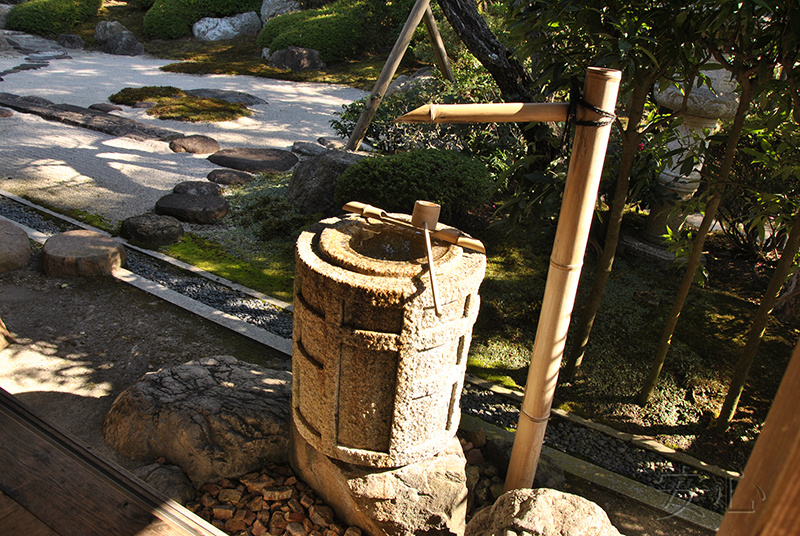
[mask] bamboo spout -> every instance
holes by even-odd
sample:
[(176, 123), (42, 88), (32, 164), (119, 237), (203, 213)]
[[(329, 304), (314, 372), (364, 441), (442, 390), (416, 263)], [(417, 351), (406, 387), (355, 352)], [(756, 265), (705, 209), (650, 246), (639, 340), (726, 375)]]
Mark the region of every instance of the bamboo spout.
[(454, 104), (450, 105), (430, 104), (422, 106), (394, 120), (398, 123), (464, 123), (487, 122), (555, 122), (566, 121), (569, 104), (557, 103), (486, 103), (484, 104)]

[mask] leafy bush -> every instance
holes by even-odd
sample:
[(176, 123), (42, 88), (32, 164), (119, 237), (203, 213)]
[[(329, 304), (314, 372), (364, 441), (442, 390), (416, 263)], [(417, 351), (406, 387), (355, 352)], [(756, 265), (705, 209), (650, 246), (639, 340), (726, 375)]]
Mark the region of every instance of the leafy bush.
[(97, 14), (102, 4), (102, 0), (33, 0), (14, 6), (8, 14), (6, 21), (6, 28), (44, 36), (51, 36), (67, 32), (77, 25), (82, 23)]
[(416, 200), (428, 200), (441, 205), (442, 222), (455, 223), (470, 210), (487, 202), (491, 185), (488, 171), (481, 161), (455, 151), (435, 149), (420, 149), (388, 156), (363, 159), (347, 169), (337, 181), (335, 196), (337, 204), (342, 205), (350, 201), (359, 201), (380, 207), (390, 212), (410, 213)]
[[(192, 35), (192, 25), (203, 17), (223, 17), (251, 11), (260, 12), (261, 0), (155, 0), (152, 6), (144, 17), (144, 32), (146, 37), (150, 39), (174, 39)], [(140, 0), (144, 3), (148, 0)]]
[(397, 0), (393, 2), (379, 2), (368, 0), (339, 0), (319, 8), (277, 16), (267, 22), (258, 37), (257, 42), (259, 47), (280, 50), (292, 46), (311, 48), (319, 51), (324, 62), (333, 62), (354, 59), (366, 52), (376, 51), (393, 43), (404, 23), (413, 4), (412, 0)]

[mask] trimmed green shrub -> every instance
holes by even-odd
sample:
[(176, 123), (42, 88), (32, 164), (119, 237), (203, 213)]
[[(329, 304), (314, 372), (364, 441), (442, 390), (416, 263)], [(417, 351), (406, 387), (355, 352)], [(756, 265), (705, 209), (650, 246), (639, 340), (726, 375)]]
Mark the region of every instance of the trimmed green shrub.
[(97, 14), (102, 4), (102, 0), (33, 0), (14, 6), (8, 14), (5, 28), (43, 36), (52, 36), (67, 32), (75, 26), (82, 23)]
[(358, 201), (374, 205), (390, 212), (411, 213), (416, 200), (427, 200), (441, 205), (441, 221), (454, 224), (470, 210), (488, 202), (491, 182), (487, 168), (478, 160), (454, 151), (435, 149), (420, 149), (388, 156), (363, 159), (347, 169), (338, 179), (335, 194), (336, 203), (341, 206), (350, 201)]
[(358, 58), (363, 52), (371, 52), (391, 45), (397, 37), (407, 17), (414, 2), (410, 0), (396, 0), (392, 2), (379, 2), (368, 0), (338, 0), (321, 8), (282, 15), (269, 20), (261, 31), (257, 40), (258, 46), (276, 51), (292, 46), (311, 48), (319, 51), (324, 62), (334, 62)]
[(144, 16), (144, 35), (150, 39), (174, 39), (192, 35), (192, 25), (203, 17), (223, 17), (251, 11), (260, 12), (262, 0), (155, 0), (152, 6)]

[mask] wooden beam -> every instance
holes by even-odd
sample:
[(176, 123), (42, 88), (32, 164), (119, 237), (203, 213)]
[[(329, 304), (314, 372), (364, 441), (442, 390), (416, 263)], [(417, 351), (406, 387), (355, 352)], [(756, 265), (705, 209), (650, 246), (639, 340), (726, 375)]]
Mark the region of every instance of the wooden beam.
[(800, 411), (800, 344), (798, 342), (762, 429), (717, 534), (723, 536), (792, 536), (797, 534), (800, 526)]
[(93, 454), (87, 447), (61, 432), (40, 418), (4, 390), (0, 388), (0, 490), (58, 534), (64, 536), (225, 536), (222, 532), (140, 481), (121, 468)]
[(423, 19), (434, 53), (437, 65), (443, 76), (453, 84), (456, 84), (455, 80), (447, 55), (446, 50), (430, 6), (428, 6), (423, 15)]
[(562, 122), (566, 120), (569, 105), (560, 103), (482, 103), (478, 104), (431, 104), (422, 106), (394, 120), (394, 122), (411, 123), (477, 123), (500, 122)]

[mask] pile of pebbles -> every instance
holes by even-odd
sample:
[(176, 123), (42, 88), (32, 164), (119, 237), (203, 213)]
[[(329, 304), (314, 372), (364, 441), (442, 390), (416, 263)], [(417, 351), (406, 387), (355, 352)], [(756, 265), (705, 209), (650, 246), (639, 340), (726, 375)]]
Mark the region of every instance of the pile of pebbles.
[[(179, 269), (169, 264), (127, 247), (127, 269), (134, 273), (202, 303), (285, 338), (291, 338), (293, 320), (290, 314), (275, 306), (205, 278)], [(56, 221), (47, 218), (31, 208), (4, 197), (0, 196), (0, 215), (49, 236), (79, 228), (64, 221)]]
[[(723, 478), (671, 460), (655, 452), (639, 448), (595, 430), (565, 420), (554, 415), (546, 429), (545, 444), (551, 447), (667, 493), (674, 499), (676, 504), (687, 502), (724, 515), (735, 486), (735, 480)], [(461, 399), (462, 411), (504, 428), (516, 429), (520, 407), (518, 403), (494, 392), (471, 386), (465, 385)]]
[(224, 479), (218, 482), (206, 484), (199, 489), (193, 501), (187, 503), (186, 508), (226, 533), (237, 536), (287, 535), (292, 536), (361, 536), (361, 530), (356, 527), (347, 527), (336, 519), (334, 511), (319, 498), (309, 486), (295, 477), (291, 468), (285, 465), (271, 464), (259, 472), (250, 473), (235, 479)]

